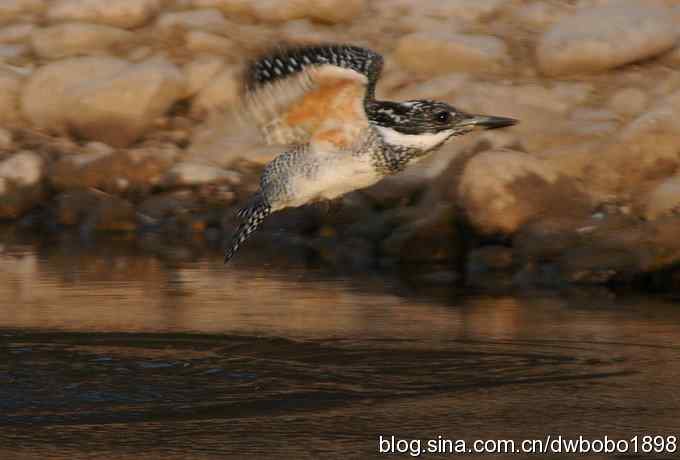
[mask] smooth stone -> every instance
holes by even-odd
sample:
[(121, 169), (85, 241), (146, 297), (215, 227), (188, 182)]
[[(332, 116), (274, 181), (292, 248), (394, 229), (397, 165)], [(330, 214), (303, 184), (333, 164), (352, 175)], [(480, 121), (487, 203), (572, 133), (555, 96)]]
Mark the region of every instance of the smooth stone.
[(23, 16), (42, 12), (46, 6), (46, 0), (2, 0), (0, 3), (0, 23), (9, 22)]
[(450, 27), (452, 23), (456, 26), (458, 22), (465, 24), (475, 23), (489, 19), (500, 12), (503, 7), (512, 2), (507, 0), (449, 0), (445, 1), (437, 0), (420, 0), (416, 2), (409, 0), (387, 0), (382, 2), (376, 2), (376, 6), (383, 15), (394, 15), (400, 19), (415, 18), (414, 24), (421, 23), (419, 30), (424, 31), (432, 24), (428, 19), (442, 21)]
[(183, 215), (198, 207), (197, 200), (192, 190), (178, 190), (152, 195), (144, 200), (138, 207), (138, 213), (142, 215), (142, 219), (150, 224), (157, 223), (163, 219), (169, 217)]
[(41, 156), (36, 153), (28, 151), (23, 151), (14, 154), (0, 161), (0, 218), (6, 219), (19, 217), (38, 203), (42, 197), (42, 179), (45, 173), (45, 163)]
[(54, 132), (65, 132), (68, 125), (68, 115), (74, 103), (73, 92), (77, 87), (103, 79), (112, 78), (121, 73), (129, 65), (125, 60), (109, 57), (81, 57), (66, 59), (50, 63), (41, 67), (33, 73), (23, 87), (21, 95), (21, 110), (24, 117), (36, 127)]
[(194, 115), (203, 116), (209, 113), (226, 109), (235, 104), (239, 101), (241, 86), (239, 69), (235, 67), (227, 67), (217, 74), (197, 93), (192, 102), (191, 110)]
[(184, 39), (186, 49), (191, 52), (196, 53), (207, 53), (231, 56), (238, 55), (240, 51), (236, 46), (232, 40), (217, 34), (200, 30), (190, 30), (186, 32)]
[(225, 28), (227, 24), (222, 13), (216, 9), (204, 9), (202, 10), (171, 12), (162, 13), (158, 18), (156, 22), (156, 27), (162, 30), (168, 30), (176, 28), (189, 29), (211, 30), (214, 29), (221, 30)]
[(501, 39), (491, 36), (433, 32), (421, 32), (403, 36), (397, 43), (394, 53), (394, 57), (399, 64), (406, 69), (418, 74), (438, 74), (456, 72), (460, 71), (474, 73), (496, 72), (507, 68), (511, 61), (506, 44)]
[(252, 15), (258, 20), (264, 22), (284, 22), (299, 19), (310, 18), (321, 22), (334, 24), (350, 22), (363, 12), (366, 4), (365, 0), (260, 0), (252, 4)]
[(162, 178), (175, 162), (178, 153), (176, 149), (144, 147), (119, 151), (103, 148), (93, 149), (90, 145), (89, 152), (72, 155), (64, 155), (52, 165), (50, 172), (49, 179), (53, 187), (58, 190), (93, 188), (114, 193), (130, 190), (143, 191), (160, 184)]
[(225, 64), (223, 59), (216, 56), (207, 55), (200, 56), (185, 65), (183, 69), (187, 83), (187, 96), (191, 97), (198, 93), (212, 81), (220, 72), (224, 68)]
[(223, 169), (217, 166), (208, 164), (188, 161), (183, 161), (176, 164), (168, 170), (160, 182), (166, 186), (189, 186), (226, 183), (237, 186), (240, 182), (240, 175), (236, 172)]
[(200, 9), (213, 8), (218, 9), (226, 15), (252, 15), (254, 1), (250, 0), (185, 0), (187, 6), (193, 9)]
[(89, 54), (95, 51), (105, 50), (129, 41), (134, 37), (133, 33), (126, 30), (105, 25), (80, 23), (65, 23), (34, 30), (31, 42), (34, 50), (38, 56), (49, 59), (54, 59), (73, 56)]
[(528, 154), (509, 150), (483, 152), (471, 158), (465, 166), (457, 188), (453, 189), (449, 199), (454, 203), (458, 202), (465, 212), (470, 222), (483, 234), (513, 234), (532, 219), (551, 213), (556, 213), (561, 216), (575, 214), (585, 214), (591, 205), (588, 199), (575, 184), (573, 180), (562, 174), (547, 162)]
[(58, 195), (55, 200), (56, 204), (55, 214), (58, 224), (66, 226), (79, 226), (81, 231), (89, 232), (94, 230), (103, 231), (133, 231), (136, 227), (136, 213), (133, 205), (128, 201), (120, 197), (94, 189), (79, 189), (65, 192)]
[(646, 107), (649, 99), (647, 95), (643, 90), (636, 88), (623, 88), (615, 93), (610, 100), (609, 104), (612, 110), (624, 116), (632, 116), (640, 114)]
[(469, 112), (490, 114), (518, 119), (521, 123), (509, 129), (497, 131), (515, 135), (520, 139), (524, 148), (531, 152), (539, 152), (556, 145), (566, 145), (582, 141), (584, 137), (595, 137), (576, 132), (579, 125), (568, 119), (568, 114), (577, 107), (587, 104), (596, 87), (591, 83), (558, 82), (505, 84), (501, 82), (481, 82), (470, 81), (450, 96), (457, 107)]
[(185, 94), (186, 86), (183, 74), (175, 65), (161, 58), (146, 61), (129, 67), (114, 78), (97, 81), (76, 88), (73, 95), (75, 103), (68, 117), (71, 128), (80, 135), (89, 139), (102, 141), (114, 146), (126, 146), (137, 140), (151, 127), (158, 117), (162, 116), (171, 106)]
[(124, 28), (132, 28), (139, 27), (147, 23), (161, 10), (162, 0), (56, 0), (51, 2), (46, 16), (51, 22), (72, 21), (94, 22)]
[(19, 104), (20, 96), (24, 79), (22, 76), (11, 70), (5, 70), (0, 67), (0, 122), (9, 123), (18, 121), (21, 117), (19, 109)]
[(545, 28), (557, 22), (564, 17), (565, 13), (569, 12), (569, 6), (563, 4), (544, 2), (535, 2), (523, 5), (513, 10), (512, 15), (513, 19), (519, 21), (525, 25), (535, 28)]
[(35, 153), (27, 151), (24, 151), (10, 156), (0, 162), (0, 177), (13, 182), (17, 185), (22, 186), (27, 186), (34, 185), (42, 178), (44, 163), (41, 156)]
[(6, 61), (10, 61), (18, 59), (25, 56), (30, 55), (31, 49), (28, 45), (24, 44), (7, 44), (5, 45), (0, 45), (0, 60)]
[(641, 214), (648, 220), (653, 220), (673, 213), (677, 214), (680, 213), (680, 176), (676, 175), (662, 181), (657, 185), (646, 195), (642, 206), (642, 210)]
[(677, 149), (680, 144), (680, 122), (677, 116), (680, 105), (680, 90), (661, 99), (647, 111), (634, 118), (606, 142), (578, 159), (578, 169), (574, 169), (572, 175), (577, 176), (599, 195), (606, 196), (630, 197), (650, 183), (666, 178), (675, 173), (680, 166), (680, 156)]
[(677, 41), (678, 31), (668, 9), (652, 5), (646, 6), (627, 3), (620, 4), (614, 3), (603, 7), (582, 10), (560, 21), (544, 34), (538, 43), (536, 53), (539, 67), (542, 73), (549, 76), (555, 76), (586, 72), (599, 72), (655, 56), (671, 49)]
[(0, 127), (0, 150), (8, 150), (12, 148), (13, 144), (13, 135), (11, 131), (7, 129)]
[[(511, 3), (507, 0), (475, 0), (473, 3), (468, 0), (450, 0), (444, 1), (436, 0), (424, 1), (428, 16), (435, 16), (450, 20), (454, 18), (457, 20), (461, 20), (474, 23), (488, 19), (499, 12), (501, 8)], [(422, 7), (419, 1), (416, 9), (422, 9)]]
[(24, 42), (29, 39), (36, 26), (30, 23), (19, 23), (17, 24), (11, 24), (4, 27), (0, 28), (0, 43), (7, 44), (15, 44)]
[(381, 255), (396, 259), (402, 262), (442, 262), (455, 260), (458, 254), (458, 237), (452, 206), (443, 205), (437, 208), (424, 210), (423, 214), (412, 221), (398, 227), (381, 243)]

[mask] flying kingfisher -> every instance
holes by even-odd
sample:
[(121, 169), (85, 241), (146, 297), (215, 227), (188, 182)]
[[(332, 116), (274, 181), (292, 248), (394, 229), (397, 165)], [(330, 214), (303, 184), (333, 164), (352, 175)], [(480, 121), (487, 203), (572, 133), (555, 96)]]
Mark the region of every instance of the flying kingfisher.
[(383, 58), (374, 51), (356, 46), (331, 44), (284, 48), (255, 60), (247, 66), (244, 78), (243, 106), (247, 119), (260, 129), (267, 143), (289, 145), (287, 149), (266, 166), (260, 180), (260, 189), (237, 214), (241, 221), (226, 252), (225, 263), (230, 260), (242, 244), (272, 212), (325, 199), (333, 199), (351, 191), (371, 186), (385, 176), (397, 173), (426, 157), (452, 137), (462, 135), (475, 130), (502, 128), (516, 124), (518, 120), (503, 117), (468, 114), (444, 102), (425, 100), (399, 102), (375, 100), (375, 88), (383, 66)]

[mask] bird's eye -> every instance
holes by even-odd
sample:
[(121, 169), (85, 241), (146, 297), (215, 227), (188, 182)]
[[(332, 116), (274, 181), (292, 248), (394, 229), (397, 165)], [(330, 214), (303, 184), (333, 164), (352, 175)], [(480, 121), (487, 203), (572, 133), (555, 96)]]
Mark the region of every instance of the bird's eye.
[(435, 116), (437, 121), (442, 123), (446, 123), (450, 121), (451, 117), (451, 116), (450, 112), (446, 111), (440, 111), (442, 112), (438, 112)]

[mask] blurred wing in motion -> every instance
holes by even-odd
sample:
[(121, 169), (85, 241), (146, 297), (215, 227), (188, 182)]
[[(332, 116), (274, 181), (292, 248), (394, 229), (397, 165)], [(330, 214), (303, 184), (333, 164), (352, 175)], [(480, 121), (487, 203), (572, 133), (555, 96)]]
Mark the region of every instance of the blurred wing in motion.
[[(255, 123), (262, 132), (266, 141), (271, 144), (304, 144), (329, 143), (337, 149), (343, 149), (353, 142), (359, 130), (364, 129), (368, 124), (364, 106), (365, 101), (373, 99), (375, 86), (383, 65), (382, 56), (370, 50), (349, 45), (320, 45), (283, 49), (255, 60), (247, 67), (244, 80), (245, 92), (243, 99), (246, 116)], [(320, 145), (315, 150), (324, 150), (324, 146)]]
[[(375, 84), (381, 72), (383, 60), (381, 56), (367, 49), (343, 45), (325, 45), (283, 49), (255, 60), (247, 67), (244, 81), (245, 91), (243, 98), (245, 119), (259, 128), (268, 144), (290, 144), (305, 145), (304, 155), (327, 155), (332, 153), (349, 154), (354, 146), (363, 140), (362, 132), (369, 127), (364, 104), (373, 100)], [(266, 217), (277, 208), (268, 200), (266, 183), (269, 177), (265, 171), (262, 190), (237, 214), (241, 222), (233, 236), (225, 255), (225, 263), (229, 261), (251, 234), (259, 228)], [(289, 169), (290, 153), (286, 156), (280, 156), (268, 166), (271, 174), (285, 174), (277, 166)]]

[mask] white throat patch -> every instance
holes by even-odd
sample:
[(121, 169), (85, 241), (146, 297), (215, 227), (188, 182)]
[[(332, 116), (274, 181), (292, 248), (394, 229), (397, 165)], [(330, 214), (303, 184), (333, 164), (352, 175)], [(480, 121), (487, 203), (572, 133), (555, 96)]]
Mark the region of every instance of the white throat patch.
[(386, 143), (409, 148), (413, 148), (425, 151), (432, 149), (444, 142), (452, 135), (453, 130), (446, 130), (436, 133), (432, 133), (418, 134), (414, 135), (401, 133), (391, 128), (379, 126), (376, 127)]

